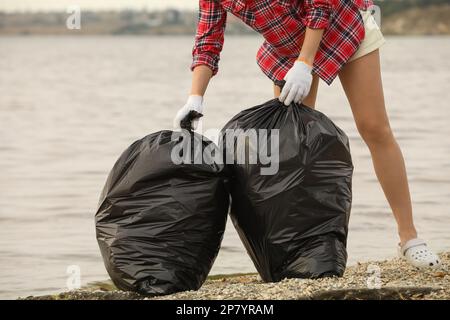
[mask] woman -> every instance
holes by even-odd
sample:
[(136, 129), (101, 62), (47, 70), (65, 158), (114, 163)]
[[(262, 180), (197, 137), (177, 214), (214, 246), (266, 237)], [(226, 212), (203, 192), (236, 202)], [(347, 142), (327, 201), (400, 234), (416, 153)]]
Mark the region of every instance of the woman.
[(338, 75), (351, 107), (358, 130), (370, 150), (376, 174), (396, 219), (400, 241), (398, 254), (415, 267), (436, 267), (440, 263), (438, 257), (428, 248), (423, 240), (418, 239), (413, 220), (411, 201), (403, 156), (391, 130), (383, 96), (379, 57), (379, 49), (385, 41), (370, 12), (371, 0), (200, 0), (199, 21), (193, 53), (193, 74), (191, 94), (185, 106), (179, 110), (174, 120), (177, 127), (182, 119), (192, 110), (203, 113), (203, 97), (211, 77), (217, 73), (219, 58), (223, 45), (227, 13), (232, 13), (265, 37), (265, 41), (257, 54), (257, 62), (265, 74), (275, 83), (279, 80), (286, 80), (283, 89), (274, 84), (275, 96), (286, 105), (300, 102), (314, 109), (318, 89), (319, 77), (329, 85)]

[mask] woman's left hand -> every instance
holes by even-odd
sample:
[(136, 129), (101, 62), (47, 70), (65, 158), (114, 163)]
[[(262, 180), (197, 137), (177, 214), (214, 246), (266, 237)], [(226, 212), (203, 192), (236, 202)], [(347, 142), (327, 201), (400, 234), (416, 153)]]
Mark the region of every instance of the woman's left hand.
[(312, 81), (312, 67), (302, 61), (297, 60), (294, 64), (292, 68), (289, 70), (284, 78), (285, 84), (283, 88), (279, 97), (279, 100), (288, 106), (293, 102), (298, 103), (302, 101), (309, 93), (311, 87)]

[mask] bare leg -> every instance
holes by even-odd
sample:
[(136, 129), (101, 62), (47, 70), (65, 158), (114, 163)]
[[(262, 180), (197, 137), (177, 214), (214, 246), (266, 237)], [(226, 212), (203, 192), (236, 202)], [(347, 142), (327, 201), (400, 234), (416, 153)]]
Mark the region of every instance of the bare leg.
[(401, 150), (394, 137), (390, 127), (388, 116), (386, 111), (380, 70), (379, 51), (377, 50), (369, 54), (351, 62), (344, 66), (339, 76), (343, 87), (349, 101), (358, 130), (370, 150), (376, 174), (397, 222), (400, 239), (402, 244), (409, 240), (418, 237), (413, 221), (411, 200), (404, 161)]
[[(306, 98), (304, 99), (302, 103), (307, 106), (311, 108), (315, 108), (315, 105), (318, 91), (319, 81), (319, 77), (315, 75), (313, 75), (313, 80), (311, 86), (310, 92)], [(281, 92), (280, 88), (276, 85), (274, 85), (274, 94), (275, 98), (278, 98)]]

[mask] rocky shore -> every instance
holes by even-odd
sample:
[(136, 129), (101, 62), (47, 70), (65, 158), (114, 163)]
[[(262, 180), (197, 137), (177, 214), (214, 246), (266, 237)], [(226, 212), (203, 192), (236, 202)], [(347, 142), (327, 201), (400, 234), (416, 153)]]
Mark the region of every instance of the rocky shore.
[(110, 282), (99, 282), (79, 290), (48, 296), (28, 297), (24, 299), (41, 300), (115, 300), (166, 299), (211, 300), (266, 299), (315, 300), (340, 299), (388, 299), (411, 300), (431, 300), (450, 299), (450, 252), (440, 254), (442, 265), (439, 269), (422, 271), (415, 269), (399, 259), (360, 263), (347, 269), (343, 277), (339, 278), (327, 278), (315, 280), (305, 279), (286, 279), (277, 283), (263, 283), (257, 274), (227, 275), (209, 277), (201, 289), (197, 291), (190, 291), (154, 298), (147, 298), (134, 293), (117, 291)]

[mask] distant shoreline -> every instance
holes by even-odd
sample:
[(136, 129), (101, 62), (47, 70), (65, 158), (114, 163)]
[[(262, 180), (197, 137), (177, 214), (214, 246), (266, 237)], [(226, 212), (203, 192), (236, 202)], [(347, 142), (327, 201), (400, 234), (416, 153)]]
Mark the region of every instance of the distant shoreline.
[[(66, 21), (69, 15), (64, 12), (5, 13), (0, 11), (0, 36), (11, 35), (20, 35), (24, 36), (37, 35), (75, 35), (79, 36), (96, 35), (189, 35), (195, 35), (197, 20), (197, 13), (192, 11), (167, 10), (158, 12), (134, 11), (122, 11), (84, 12), (81, 16), (81, 30), (69, 30), (66, 26)], [(407, 7), (403, 10), (390, 13), (384, 17), (382, 15), (381, 26), (384, 35), (450, 35), (450, 4), (436, 4), (422, 7)], [(251, 35), (256, 33), (233, 16), (228, 14), (227, 29), (227, 35)]]
[[(170, 34), (164, 35), (142, 34), (129, 34), (125, 35), (107, 34), (89, 34), (85, 35), (65, 34), (10, 34), (4, 35), (0, 34), (0, 39), (15, 38), (40, 38), (38, 37), (47, 38), (76, 38), (80, 39), (87, 38), (85, 39), (92, 38), (158, 38), (162, 37), (171, 38), (183, 38), (190, 37), (194, 39), (194, 34)], [(448, 34), (429, 35), (399, 34), (393, 34), (383, 35), (387, 38), (396, 38), (400, 39), (404, 38), (406, 39), (410, 38), (413, 39), (415, 38), (420, 39), (424, 38), (433, 39), (433, 38), (437, 39), (441, 38), (446, 39), (450, 37), (450, 33)], [(261, 37), (257, 34), (230, 34), (225, 37), (239, 38), (243, 37), (250, 38), (257, 38)]]

